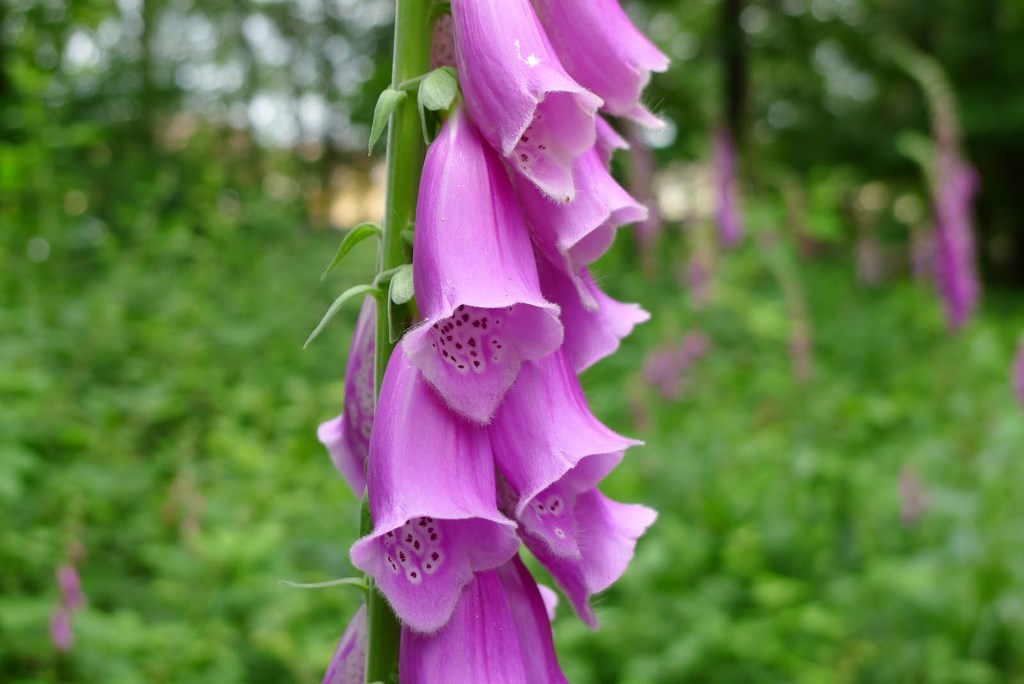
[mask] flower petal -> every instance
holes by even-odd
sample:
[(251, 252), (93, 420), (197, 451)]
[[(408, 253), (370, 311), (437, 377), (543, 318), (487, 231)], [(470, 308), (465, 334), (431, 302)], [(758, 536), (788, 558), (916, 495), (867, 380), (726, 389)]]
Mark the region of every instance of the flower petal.
[(585, 623), (596, 629), (597, 621), (589, 602), (590, 596), (606, 589), (623, 574), (632, 558), (637, 540), (656, 519), (658, 513), (640, 504), (623, 504), (608, 498), (597, 489), (593, 488), (577, 496), (574, 513), (582, 557), (575, 559), (563, 557), (553, 552), (545, 541), (527, 532), (523, 536), (524, 542), (567, 594), (577, 613)]
[(568, 73), (581, 84), (605, 100), (603, 110), (613, 114), (623, 116), (636, 116), (641, 92), (649, 80), (651, 71), (665, 71), (669, 61), (632, 23), (617, 0), (537, 0), (536, 5), (538, 14), (557, 54)]
[(381, 391), (377, 419), (371, 440), (368, 483), (374, 531), (354, 544), (351, 554), (353, 564), (373, 577), (401, 620), (417, 631), (435, 631), (448, 620), (462, 590), (476, 571), (493, 568), (509, 559), (518, 547), (513, 523), (498, 512), (495, 501), (495, 479), (493, 458), (486, 430), (451, 413), (401, 350), (396, 349), (390, 360)]
[(630, 145), (608, 122), (604, 117), (597, 116), (595, 120), (596, 124), (596, 137), (595, 148), (602, 162), (606, 167), (610, 165), (613, 154), (616, 150), (623, 149), (629, 149)]
[(361, 495), (366, 487), (365, 467), (373, 421), (374, 405), (374, 369), (376, 310), (376, 299), (368, 295), (364, 301), (354, 330), (345, 376), (344, 411), (337, 417), (320, 425), (317, 432), (318, 439), (327, 449), (336, 468), (357, 495)]
[(511, 491), (506, 496), (506, 503), (523, 526), (550, 546), (552, 552), (571, 557), (580, 557), (576, 531), (571, 513), (577, 494), (592, 487), (618, 464), (625, 449), (640, 443), (615, 433), (602, 424), (590, 411), (578, 379), (560, 351), (539, 361), (525, 364), (515, 385), (500, 408), (489, 431), (496, 461), (504, 483)]
[(425, 321), (407, 333), (404, 349), (453, 410), (475, 421), (486, 424), (515, 378), (523, 361), (537, 359), (555, 350), (561, 344), (563, 333), (557, 307), (544, 300), (540, 292), (533, 250), (505, 171), (494, 154), (480, 138), (467, 116), (459, 109), (449, 119), (427, 155), (418, 203), (414, 258), (415, 292)]
[[(579, 192), (577, 199), (569, 204), (556, 204), (529, 184), (518, 181), (516, 187), (525, 217), (540, 251), (555, 263), (563, 264), (566, 271), (578, 279), (581, 269), (603, 255), (614, 241), (616, 229), (624, 224), (642, 220), (647, 216), (647, 209), (633, 198), (612, 178), (596, 150), (592, 149), (575, 160), (573, 170)], [(586, 293), (580, 284), (581, 296)], [(590, 308), (594, 302), (586, 302)]]
[(366, 607), (363, 603), (352, 618), (339, 641), (331, 662), (321, 684), (363, 684), (364, 680), (366, 651), (367, 647), (367, 632)]
[[(542, 291), (546, 298), (560, 306), (562, 322), (565, 328), (565, 339), (562, 348), (577, 374), (618, 350), (621, 340), (630, 334), (636, 325), (649, 320), (650, 314), (637, 304), (623, 303), (613, 299), (599, 289), (588, 270), (582, 269), (577, 282), (545, 258), (538, 258), (538, 269)], [(584, 298), (596, 305), (589, 311), (584, 305)], [(585, 297), (581, 297), (577, 284), (586, 292)]]
[(575, 195), (571, 163), (574, 158), (594, 145), (595, 137), (594, 113), (603, 102), (568, 76), (553, 51), (528, 0), (453, 0), (452, 5), (458, 71), (467, 106), (486, 140), (506, 158), (514, 169), (532, 182), (544, 193), (560, 201), (570, 202)]
[(400, 652), (400, 679), (403, 684), (447, 684), (454, 682), (481, 684), (563, 684), (568, 683), (557, 662), (544, 603), (535, 582), (520, 560), (516, 558), (497, 569), (477, 574), (473, 582), (467, 585), (451, 620), (436, 634), (420, 634), (408, 629), (403, 630)]

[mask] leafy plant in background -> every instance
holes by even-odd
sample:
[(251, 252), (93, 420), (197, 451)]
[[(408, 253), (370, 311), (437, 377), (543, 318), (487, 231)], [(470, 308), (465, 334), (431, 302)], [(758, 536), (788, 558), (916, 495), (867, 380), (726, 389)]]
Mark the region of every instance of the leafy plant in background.
[[(310, 337), (311, 341), (346, 300), (366, 294), (346, 372), (344, 413), (318, 430), (337, 467), (358, 494), (365, 489), (363, 535), (352, 548), (352, 563), (366, 573), (367, 599), (341, 640), (324, 682), (389, 681), (416, 682), (564, 682), (549, 628), (553, 607), (517, 554), (521, 541), (561, 586), (584, 623), (598, 626), (589, 598), (610, 586), (626, 570), (638, 538), (657, 516), (645, 506), (617, 503), (596, 488), (637, 442), (620, 436), (599, 422), (588, 406), (576, 374), (608, 355), (646, 314), (638, 307), (613, 301), (599, 289), (586, 268), (610, 248), (618, 227), (648, 214), (611, 176), (607, 164), (622, 140), (596, 110), (652, 125), (660, 123), (639, 101), (652, 70), (664, 70), (668, 61), (630, 22), (616, 0), (536, 3), (454, 0), (450, 19), (420, 0), (399, 0), (396, 13), (393, 83), (380, 97), (371, 130), (370, 149), (389, 117), (387, 203), (383, 225), (361, 225), (347, 235), (329, 269), (339, 264), (358, 241), (380, 237), (378, 274), (372, 283), (354, 286), (340, 296)], [(411, 264), (406, 235), (412, 230)]]

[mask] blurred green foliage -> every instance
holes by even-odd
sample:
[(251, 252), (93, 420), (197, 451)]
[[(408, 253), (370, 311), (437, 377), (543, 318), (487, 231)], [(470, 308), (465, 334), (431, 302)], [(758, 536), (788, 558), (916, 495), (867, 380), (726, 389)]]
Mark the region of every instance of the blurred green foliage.
[[(346, 553), (356, 531), (357, 505), (315, 439), (315, 425), (338, 412), (352, 310), (303, 353), (301, 343), (338, 291), (367, 277), (372, 259), (367, 245), (323, 286), (318, 279), (339, 238), (322, 226), (337, 164), (366, 168), (365, 130), (376, 94), (387, 82), (388, 2), (17, 1), (0, 5), (0, 673), (11, 682), (316, 682), (359, 598), (354, 589), (296, 590), (276, 580), (318, 581), (351, 573)], [(882, 289), (857, 286), (849, 238), (859, 230), (849, 208), (870, 182), (885, 190), (873, 216), (890, 242), (906, 242), (895, 198), (927, 194), (916, 168), (894, 146), (900, 131), (927, 131), (923, 99), (912, 82), (878, 57), (879, 37), (896, 34), (941, 58), (961, 99), (966, 146), (983, 174), (981, 225), (991, 275), (1010, 281), (1020, 273), (1022, 129), (1020, 3), (926, 2), (746, 2), (741, 16), (750, 71), (745, 164), (753, 236), (741, 252), (720, 256), (711, 306), (696, 310), (674, 276), (693, 248), (673, 224), (664, 240), (660, 275), (641, 279), (628, 238), (597, 270), (614, 296), (643, 303), (655, 318), (583, 379), (596, 413), (619, 430), (645, 439), (607, 485), (612, 496), (649, 503), (662, 513), (625, 578), (597, 604), (604, 629), (591, 634), (562, 606), (555, 630), (566, 671), (575, 682), (1024, 682), (1024, 515), (1016, 503), (1024, 450), (1024, 421), (1010, 394), (1007, 368), (1024, 318), (1018, 295), (992, 286), (979, 319), (956, 338), (946, 334), (933, 293), (893, 272)], [(655, 79), (650, 102), (676, 122), (677, 135), (656, 152), (665, 164), (705, 156), (708, 126), (721, 117), (716, 2), (649, 2), (630, 7), (674, 60), (673, 72)], [(693, 369), (682, 401), (662, 401), (639, 375), (647, 351), (696, 328), (711, 336), (713, 350)], [(59, 600), (54, 572), (77, 539), (86, 550), (80, 568), (88, 605), (74, 617), (75, 647), (63, 656), (49, 643), (48, 621)], [(815, 372), (808, 385), (795, 379), (789, 352), (793, 292), (805, 293)], [(776, 232), (799, 219), (808, 250), (795, 250)], [(915, 495), (924, 501), (916, 516), (900, 512)]]

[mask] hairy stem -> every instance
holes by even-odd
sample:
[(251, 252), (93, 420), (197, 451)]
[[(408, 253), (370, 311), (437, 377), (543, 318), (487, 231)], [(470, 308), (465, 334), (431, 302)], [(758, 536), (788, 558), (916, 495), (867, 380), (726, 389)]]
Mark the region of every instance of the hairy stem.
[[(417, 195), (425, 150), (415, 98), (409, 97), (399, 104), (392, 115), (387, 140), (386, 204), (378, 263), (378, 274), (408, 262), (410, 248), (400, 233), (414, 221)], [(431, 15), (433, 3), (429, 0), (396, 0), (394, 51), (392, 84), (400, 84), (429, 71), (432, 30)], [(366, 671), (366, 682), (390, 682), (397, 677), (400, 634), (399, 622), (383, 596), (371, 583), (368, 598), (368, 641)], [(379, 307), (377, 318), (375, 373), (378, 393), (386, 366), (395, 345), (391, 343), (387, 307)], [(407, 307), (394, 307), (394, 325), (401, 329), (407, 326)]]

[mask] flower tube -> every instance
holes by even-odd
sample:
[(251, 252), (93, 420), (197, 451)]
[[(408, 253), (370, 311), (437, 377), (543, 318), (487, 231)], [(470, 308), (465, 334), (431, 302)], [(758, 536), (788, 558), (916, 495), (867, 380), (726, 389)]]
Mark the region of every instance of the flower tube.
[(566, 74), (544, 33), (529, 0), (453, 0), (452, 5), (458, 72), (467, 107), (488, 143), (502, 154), (512, 167), (550, 197), (560, 202), (571, 202), (576, 194), (571, 166), (573, 159), (592, 147), (595, 141), (595, 112), (602, 103), (601, 99), (581, 86)]
[(532, 247), (504, 169), (492, 151), (484, 143), (461, 108), (451, 115), (427, 155), (418, 203), (413, 263), (415, 294), (425, 320), (407, 333), (403, 348), (452, 409), (475, 422), (487, 423), (518, 373), (523, 361), (538, 359), (554, 351), (562, 342), (563, 333), (557, 308), (541, 295)]

